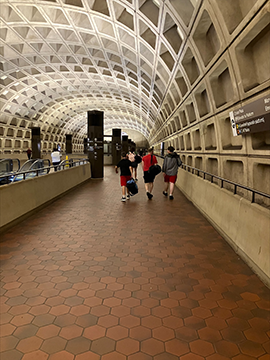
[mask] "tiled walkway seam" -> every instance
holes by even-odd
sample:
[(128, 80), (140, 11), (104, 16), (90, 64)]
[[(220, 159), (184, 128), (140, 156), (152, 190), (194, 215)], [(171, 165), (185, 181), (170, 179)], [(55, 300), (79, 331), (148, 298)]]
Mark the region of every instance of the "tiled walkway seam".
[(0, 246), (1, 254), (1, 293), (0, 312), (1, 360), (208, 360), (270, 360), (270, 291), (228, 245), (191, 203), (177, 189), (173, 202), (162, 196), (162, 174), (156, 179), (153, 200), (149, 201), (145, 195), (141, 170), (139, 172), (139, 193), (124, 204), (120, 201), (121, 193), (118, 175), (114, 174), (112, 167), (105, 167), (105, 180), (93, 180), (53, 203), (48, 207), (2, 235)]

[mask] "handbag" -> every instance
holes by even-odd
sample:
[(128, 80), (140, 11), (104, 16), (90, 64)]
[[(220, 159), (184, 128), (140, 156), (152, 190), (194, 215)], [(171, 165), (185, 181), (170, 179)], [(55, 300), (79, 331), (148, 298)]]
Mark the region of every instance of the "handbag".
[[(151, 165), (148, 171), (148, 173), (152, 175), (153, 176), (154, 176), (158, 175), (161, 171), (161, 167), (157, 164), (153, 164), (154, 165)], [(151, 163), (152, 163), (153, 155), (151, 155)]]

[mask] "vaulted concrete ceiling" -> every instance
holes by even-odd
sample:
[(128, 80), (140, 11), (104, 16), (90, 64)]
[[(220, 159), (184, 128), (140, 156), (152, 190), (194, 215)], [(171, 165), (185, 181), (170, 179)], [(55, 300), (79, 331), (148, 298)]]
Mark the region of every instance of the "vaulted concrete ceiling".
[[(105, 131), (116, 127), (137, 130), (147, 138), (153, 128), (164, 98), (176, 74), (180, 69), (178, 63), (180, 45), (187, 39), (187, 27), (196, 7), (200, 1), (193, 0), (36, 0), (1, 1), (0, 10), (1, 23), (0, 36), (2, 43), (0, 49), (1, 83), (0, 116), (3, 121), (11, 117), (17, 117), (31, 120), (34, 127), (43, 123), (61, 127), (72, 133), (76, 133), (83, 136), (86, 132), (86, 110), (102, 110), (105, 115)], [(176, 99), (180, 97), (180, 90), (176, 83), (174, 90)]]

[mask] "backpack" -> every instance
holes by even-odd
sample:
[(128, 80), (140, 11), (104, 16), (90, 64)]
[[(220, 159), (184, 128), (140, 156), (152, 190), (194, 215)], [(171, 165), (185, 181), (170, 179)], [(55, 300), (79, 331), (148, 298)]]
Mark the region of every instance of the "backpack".
[[(158, 175), (161, 171), (161, 167), (157, 164), (153, 164), (154, 165), (151, 165), (148, 171), (148, 173), (152, 175), (153, 176), (154, 176)], [(153, 155), (151, 155), (151, 163), (152, 163)]]
[(141, 156), (137, 155), (135, 155), (135, 161), (137, 164), (141, 163), (142, 159)]
[(157, 164), (152, 165), (149, 169), (148, 172), (148, 173), (155, 176), (159, 174), (161, 171), (161, 167)]

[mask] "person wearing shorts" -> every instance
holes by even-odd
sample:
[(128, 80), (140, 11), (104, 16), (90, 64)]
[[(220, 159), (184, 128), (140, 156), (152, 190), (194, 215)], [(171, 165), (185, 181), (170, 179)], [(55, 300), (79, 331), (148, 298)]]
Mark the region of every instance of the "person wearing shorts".
[(144, 173), (144, 180), (146, 192), (146, 194), (149, 200), (151, 200), (153, 196), (152, 192), (153, 190), (155, 175), (149, 174), (148, 171), (151, 165), (157, 164), (158, 163), (156, 158), (153, 154), (153, 148), (149, 148), (148, 150), (148, 154), (143, 157), (142, 160), (142, 166)]
[(131, 167), (132, 165), (131, 176), (136, 180), (134, 181), (138, 181), (137, 176), (137, 169), (138, 163), (136, 161), (136, 156), (135, 149), (133, 146), (130, 151), (127, 156), (128, 156), (128, 158), (131, 162), (132, 163)]
[(121, 159), (119, 163), (115, 166), (115, 170), (117, 174), (118, 172), (118, 168), (120, 168), (120, 182), (122, 190), (122, 196), (121, 201), (124, 202), (130, 199), (130, 195), (128, 190), (126, 186), (127, 182), (127, 181), (131, 179), (131, 168), (132, 170), (131, 162), (129, 161), (125, 152), (124, 151), (121, 155)]
[(162, 168), (162, 170), (164, 178), (165, 185), (163, 193), (163, 195), (167, 197), (168, 195), (168, 188), (169, 190), (169, 199), (172, 200), (174, 199), (173, 195), (175, 183), (177, 178), (178, 169), (181, 165), (181, 163), (182, 163), (178, 154), (174, 152), (175, 149), (171, 146), (169, 146), (167, 150), (168, 154), (165, 156), (164, 161)]

